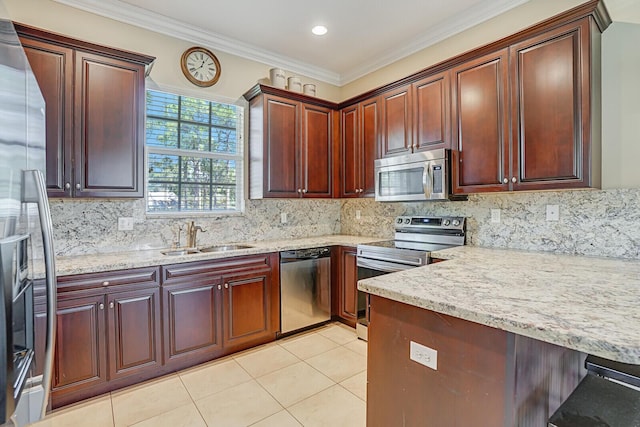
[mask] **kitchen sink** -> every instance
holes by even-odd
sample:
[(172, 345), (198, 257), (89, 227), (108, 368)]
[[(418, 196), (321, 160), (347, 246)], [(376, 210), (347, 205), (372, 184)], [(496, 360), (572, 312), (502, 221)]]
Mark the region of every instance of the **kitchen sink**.
[(218, 245), (199, 249), (201, 250), (199, 251), (205, 253), (212, 252), (220, 252), (251, 248), (254, 247), (250, 245), (236, 244), (231, 244), (229, 245)]
[(181, 256), (185, 255), (202, 253), (221, 252), (252, 248), (253, 246), (249, 245), (237, 244), (229, 244), (227, 245), (217, 245), (198, 249), (196, 248), (183, 248), (163, 250), (160, 252), (164, 255), (169, 256)]
[(197, 249), (193, 248), (184, 248), (180, 249), (173, 249), (160, 251), (163, 255), (172, 256), (179, 256), (198, 253), (200, 252)]

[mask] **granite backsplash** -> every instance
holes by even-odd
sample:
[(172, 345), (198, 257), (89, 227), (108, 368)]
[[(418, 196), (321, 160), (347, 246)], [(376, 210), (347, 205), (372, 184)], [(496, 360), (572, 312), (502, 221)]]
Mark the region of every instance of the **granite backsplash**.
[[(470, 195), (468, 201), (460, 202), (384, 203), (377, 203), (370, 199), (352, 199), (343, 203), (341, 214), (341, 234), (376, 236), (388, 238), (393, 236), (393, 218), (398, 215), (454, 215), (467, 217), (467, 244), (490, 247), (545, 251), (592, 256), (616, 257), (636, 259), (640, 258), (640, 189), (616, 189), (612, 190), (594, 190), (494, 193)], [(559, 221), (546, 221), (546, 205), (559, 205)], [(491, 223), (491, 209), (501, 209), (501, 223)], [(356, 210), (360, 210), (360, 220), (356, 219)]]
[[(380, 237), (385, 239), (393, 237), (393, 218), (398, 215), (457, 215), (467, 217), (468, 244), (491, 247), (549, 251), (572, 254), (640, 259), (640, 189), (617, 189), (545, 192), (518, 192), (471, 195), (466, 202), (377, 203), (372, 199), (321, 200), (248, 200), (244, 214), (214, 217), (155, 218), (146, 216), (144, 200), (74, 200), (52, 199), (51, 206), (57, 255), (99, 254), (126, 250), (164, 248), (171, 246), (177, 226), (193, 219), (208, 232), (198, 234), (198, 242), (203, 245), (233, 242), (309, 237), (332, 234), (343, 234)], [(118, 217), (134, 217), (133, 231), (117, 231)], [(560, 213), (559, 221), (546, 221), (546, 208), (548, 204), (559, 205)], [(501, 223), (491, 223), (491, 209), (501, 209)], [(282, 225), (280, 215), (287, 212), (287, 223)], [(360, 219), (355, 218), (359, 209)]]

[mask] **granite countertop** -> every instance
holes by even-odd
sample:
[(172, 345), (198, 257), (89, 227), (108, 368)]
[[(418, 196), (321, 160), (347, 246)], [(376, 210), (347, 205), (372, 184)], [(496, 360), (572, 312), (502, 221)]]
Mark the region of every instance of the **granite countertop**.
[(358, 289), (383, 297), (583, 352), (626, 363), (640, 364), (640, 261), (580, 256), (463, 246), (432, 253), (434, 257), (448, 259), (443, 262), (359, 281)]
[[(57, 275), (60, 276), (118, 270), (161, 265), (234, 257), (238, 256), (324, 246), (340, 245), (347, 246), (356, 246), (357, 244), (383, 240), (383, 238), (342, 235), (327, 235), (314, 237), (280, 240), (273, 240), (254, 242), (242, 242), (241, 244), (251, 245), (251, 248), (219, 252), (200, 253), (176, 256), (169, 256), (161, 254), (161, 249), (146, 250), (64, 257), (56, 257), (56, 267)], [(36, 278), (45, 277), (41, 266), (36, 266)]]

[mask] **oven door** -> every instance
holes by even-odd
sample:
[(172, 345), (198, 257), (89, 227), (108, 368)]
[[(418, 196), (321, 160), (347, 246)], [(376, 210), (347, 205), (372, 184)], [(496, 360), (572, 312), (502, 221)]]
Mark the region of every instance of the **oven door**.
[[(358, 256), (357, 261), (357, 279), (361, 280), (378, 276), (394, 272), (401, 271), (416, 267), (416, 265), (403, 264), (399, 263), (367, 258)], [(358, 291), (358, 317), (356, 325), (356, 331), (359, 338), (366, 342), (368, 338), (369, 308), (369, 296), (366, 292)]]

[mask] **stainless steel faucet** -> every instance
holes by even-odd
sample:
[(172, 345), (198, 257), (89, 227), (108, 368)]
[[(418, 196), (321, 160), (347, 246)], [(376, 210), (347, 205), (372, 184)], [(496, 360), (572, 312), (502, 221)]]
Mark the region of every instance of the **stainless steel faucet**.
[(196, 248), (197, 246), (197, 231), (206, 232), (201, 226), (196, 226), (193, 220), (187, 224), (187, 247), (190, 248)]

